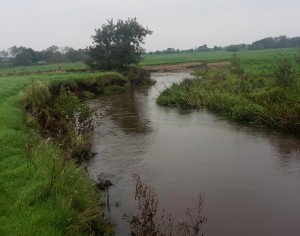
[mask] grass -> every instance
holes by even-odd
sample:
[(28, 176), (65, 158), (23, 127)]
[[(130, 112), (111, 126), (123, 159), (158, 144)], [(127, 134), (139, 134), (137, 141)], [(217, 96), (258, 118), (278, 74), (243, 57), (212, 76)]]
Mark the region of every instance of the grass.
[(104, 81), (110, 78), (114, 78), (120, 76), (115, 73), (69, 73), (54, 75), (41, 75), (10, 77), (0, 77), (0, 186), (0, 235), (89, 235), (93, 232), (101, 232), (105, 235), (113, 235), (112, 230), (101, 216), (101, 207), (103, 203), (94, 185), (82, 168), (77, 166), (72, 160), (65, 163), (64, 154), (56, 145), (42, 139), (37, 130), (32, 129), (26, 125), (22, 108), (20, 102), (23, 89), (37, 79), (46, 83), (58, 83), (58, 81), (92, 81), (96, 78)]
[(46, 72), (56, 72), (68, 70), (76, 70), (85, 69), (86, 67), (84, 63), (85, 62), (77, 62), (75, 63), (60, 63), (44, 65), (28, 66), (22, 66), (12, 67), (0, 68), (0, 76), (5, 76), (9, 75), (11, 76), (15, 76), (19, 74), (38, 73), (44, 74)]
[[(76, 165), (73, 161), (65, 162), (64, 153), (55, 145), (43, 139), (37, 131), (26, 124), (24, 113), (20, 102), (24, 88), (37, 80), (52, 86), (68, 85), (76, 92), (76, 86), (95, 87), (101, 89), (94, 92), (100, 92), (113, 81), (123, 81), (123, 77), (115, 73), (95, 73), (79, 72), (86, 67), (82, 62), (73, 64), (56, 64), (43, 66), (0, 68), (0, 217), (0, 235), (88, 235), (94, 232), (101, 232), (105, 235), (113, 234), (111, 229), (101, 217), (101, 208), (102, 202), (94, 185), (83, 170)], [(205, 79), (187, 80), (180, 85), (176, 84), (163, 92), (157, 100), (159, 104), (185, 108), (199, 108), (206, 107), (224, 113), (233, 119), (260, 125), (266, 125), (299, 133), (300, 93), (299, 68), (296, 84), (290, 88), (278, 88), (273, 85), (270, 70), (279, 52), (296, 52), (296, 49), (279, 49), (281, 50), (241, 51), (238, 54), (246, 72), (243, 77), (230, 74), (229, 71), (211, 71)], [(233, 53), (221, 52), (211, 52), (207, 53), (193, 53), (146, 56), (142, 66), (202, 61), (211, 62), (229, 61)], [(89, 97), (91, 93), (83, 92)]]
[[(209, 52), (197, 52), (187, 53), (173, 54), (151, 55), (146, 55), (140, 65), (146, 66), (150, 66), (168, 64), (176, 64), (192, 62), (197, 62), (216, 63), (225, 61), (229, 61), (232, 56), (233, 52), (219, 51), (213, 51)], [(286, 49), (279, 49), (257, 50), (242, 50), (237, 53), (241, 60), (244, 66), (247, 73), (255, 74), (258, 71), (267, 73), (272, 66), (275, 61), (276, 56), (280, 53), (296, 53), (298, 49), (296, 48), (290, 48)]]
[[(251, 72), (239, 75), (232, 74), (229, 69), (212, 69), (208, 71), (201, 70), (194, 74), (200, 75), (199, 79), (187, 79), (179, 84), (175, 84), (163, 91), (157, 99), (157, 104), (175, 107), (200, 109), (204, 107), (224, 114), (234, 120), (258, 126), (266, 126), (284, 130), (300, 135), (300, 69), (298, 65), (296, 72), (296, 78), (295, 83), (287, 87), (281, 87), (277, 85), (272, 70), (258, 69), (252, 73)], [(249, 61), (258, 63), (262, 58), (256, 59), (253, 54), (252, 60), (248, 59), (248, 64), (244, 63), (246, 68), (256, 66), (256, 64), (249, 65)], [(258, 64), (265, 69), (266, 63)]]

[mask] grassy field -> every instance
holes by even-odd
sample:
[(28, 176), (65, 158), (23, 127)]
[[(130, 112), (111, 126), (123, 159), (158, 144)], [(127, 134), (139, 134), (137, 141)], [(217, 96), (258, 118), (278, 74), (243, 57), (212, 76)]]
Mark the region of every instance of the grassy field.
[[(245, 69), (238, 74), (234, 73), (232, 64), (225, 68), (220, 69), (213, 68), (208, 70), (202, 69), (196, 70), (194, 74), (200, 77), (197, 79), (186, 80), (179, 84), (175, 84), (163, 91), (157, 99), (157, 104), (183, 108), (207, 108), (224, 114), (234, 120), (258, 126), (271, 127), (294, 133), (300, 136), (300, 66), (293, 62), (293, 57), (280, 57), (285, 59), (289, 58), (293, 66), (291, 71), (288, 69), (288, 64), (283, 66), (282, 62), (275, 62), (280, 58), (273, 49), (267, 55), (259, 54), (239, 54), (241, 66)], [(279, 68), (279, 74), (274, 72)], [(293, 76), (287, 76), (290, 71)], [(287, 79), (288, 83), (282, 83)]]
[(61, 71), (62, 72), (65, 70), (72, 70), (85, 69), (85, 64), (82, 62), (78, 62), (74, 63), (63, 63), (44, 65), (26, 66), (8, 67), (4, 68), (0, 68), (0, 78), (1, 76), (3, 77), (8, 75), (11, 76), (16, 76), (20, 74), (36, 73), (40, 73), (43, 74), (46, 72), (57, 72)]
[(56, 81), (93, 80), (96, 76), (98, 80), (116, 77), (116, 73), (65, 73), (65, 74), (21, 76), (15, 77), (0, 77), (0, 176), (0, 235), (89, 235), (93, 232), (101, 232), (111, 236), (112, 230), (101, 217), (101, 209), (102, 201), (94, 185), (82, 168), (77, 166), (73, 161), (66, 162), (63, 151), (50, 142), (46, 141), (39, 135), (38, 131), (31, 128), (25, 123), (25, 118), (21, 103), (24, 88), (34, 81), (38, 80), (47, 84)]
[[(224, 51), (211, 51), (209, 52), (198, 52), (166, 54), (154, 55), (146, 55), (142, 61), (141, 65), (146, 66), (158, 65), (167, 64), (176, 64), (189, 62), (193, 62), (204, 61), (210, 63), (224, 61), (230, 59), (233, 53)], [(279, 49), (257, 50), (242, 50), (237, 52), (243, 61), (247, 62), (247, 64), (251, 62), (254, 63), (261, 62), (272, 61), (274, 57), (279, 53), (295, 53), (297, 50), (297, 48), (288, 48), (286, 49)]]
[[(150, 66), (168, 64), (176, 64), (192, 62), (197, 62), (216, 63), (225, 61), (229, 61), (232, 56), (233, 52), (220, 51), (200, 52), (184, 53), (176, 54), (154, 55), (146, 55), (140, 65), (146, 66)], [(286, 53), (293, 54), (297, 53), (298, 49), (296, 48), (290, 48), (286, 49), (280, 49), (258, 50), (242, 50), (237, 53), (240, 58), (243, 65), (247, 73), (255, 74), (258, 72), (267, 74), (272, 67), (275, 61), (277, 56), (281, 53)]]

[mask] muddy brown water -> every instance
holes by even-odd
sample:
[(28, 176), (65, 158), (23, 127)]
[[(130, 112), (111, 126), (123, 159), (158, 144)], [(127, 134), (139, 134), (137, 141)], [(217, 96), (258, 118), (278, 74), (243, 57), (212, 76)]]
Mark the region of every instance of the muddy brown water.
[(90, 105), (98, 108), (102, 115), (101, 127), (94, 134), (94, 150), (97, 154), (89, 165), (89, 175), (94, 179), (103, 172), (115, 185), (103, 194), (108, 195), (110, 208), (105, 209), (106, 215), (116, 226), (117, 235), (130, 235), (129, 225), (123, 215), (130, 215), (135, 211), (133, 174), (139, 174), (144, 182), (154, 187), (158, 194), (160, 212), (164, 209), (174, 215), (178, 220), (185, 217), (184, 212), (186, 208), (196, 206), (199, 193), (206, 195), (202, 213), (208, 218), (208, 222), (202, 226), (201, 231), (204, 235), (249, 235), (296, 236), (300, 235), (300, 139), (270, 130), (253, 128), (230, 122), (222, 116), (203, 110), (181, 111), (177, 109), (158, 106), (155, 102), (155, 98), (164, 87), (188, 77), (188, 73), (156, 73), (151, 76), (158, 81), (155, 86), (136, 89), (122, 93), (103, 97), (90, 101)]

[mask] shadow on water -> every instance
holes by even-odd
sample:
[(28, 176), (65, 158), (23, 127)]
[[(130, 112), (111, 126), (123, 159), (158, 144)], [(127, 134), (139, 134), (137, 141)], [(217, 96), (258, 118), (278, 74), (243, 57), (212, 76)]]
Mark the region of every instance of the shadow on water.
[(159, 208), (171, 213), (178, 218), (183, 217), (184, 210), (188, 207), (192, 207), (194, 197), (202, 193), (206, 195), (203, 214), (208, 217), (208, 222), (203, 226), (204, 235), (299, 235), (300, 229), (300, 139), (270, 130), (249, 127), (229, 121), (223, 116), (204, 110), (179, 110), (155, 105), (155, 97), (167, 86), (188, 76), (188, 73), (170, 74), (156, 74), (152, 77), (158, 81), (154, 87), (147, 87), (130, 90), (123, 93), (101, 97), (96, 100), (90, 101), (91, 106), (97, 107), (102, 115), (101, 129), (95, 130), (94, 136), (95, 144), (93, 148), (97, 155), (90, 163), (89, 168), (90, 176), (95, 179), (102, 172), (111, 179), (114, 185), (106, 193), (110, 198), (110, 209), (107, 213), (115, 224), (118, 235), (129, 235), (129, 224), (123, 219), (125, 214), (129, 214), (135, 211), (134, 193), (135, 189), (132, 179), (132, 174), (140, 174), (142, 179), (148, 184), (153, 185), (159, 196)]
[[(106, 108), (103, 112), (105, 117), (109, 117), (113, 121), (114, 121), (117, 126), (126, 134), (131, 134), (133, 135), (138, 134), (142, 134), (146, 135), (147, 133), (151, 132), (150, 122), (145, 114), (143, 114), (143, 108), (142, 110), (139, 103), (135, 97), (135, 91), (129, 90), (127, 92), (103, 98), (103, 102), (105, 103)], [(144, 92), (143, 96), (147, 96), (147, 90), (141, 90)]]

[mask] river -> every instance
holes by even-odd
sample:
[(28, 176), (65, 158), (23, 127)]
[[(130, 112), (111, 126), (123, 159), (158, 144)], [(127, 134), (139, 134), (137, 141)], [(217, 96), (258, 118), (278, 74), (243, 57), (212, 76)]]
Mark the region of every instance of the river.
[(300, 139), (271, 130), (254, 128), (231, 122), (224, 117), (205, 110), (181, 110), (159, 106), (155, 103), (155, 99), (162, 90), (173, 82), (179, 81), (190, 75), (184, 72), (179, 73), (156, 73), (151, 76), (158, 81), (155, 86), (139, 88), (116, 94), (106, 96), (90, 101), (90, 105), (97, 108), (102, 115), (101, 126), (94, 133), (94, 140), (93, 150), (97, 153), (95, 157), (89, 164), (89, 175), (95, 180), (101, 172), (114, 183), (105, 194), (109, 194), (110, 209), (106, 209), (106, 217), (111, 219), (116, 226), (117, 235), (129, 235), (129, 225), (123, 214), (129, 215), (135, 211), (133, 174), (139, 174), (144, 182), (154, 187), (158, 194), (160, 212), (164, 209), (179, 219), (185, 217), (185, 209), (196, 205), (199, 194), (205, 195), (203, 213), (208, 219), (207, 223), (202, 226), (200, 231), (206, 236), (230, 235), (257, 236), (264, 235), (281, 236), (285, 235), (294, 236), (300, 235)]

